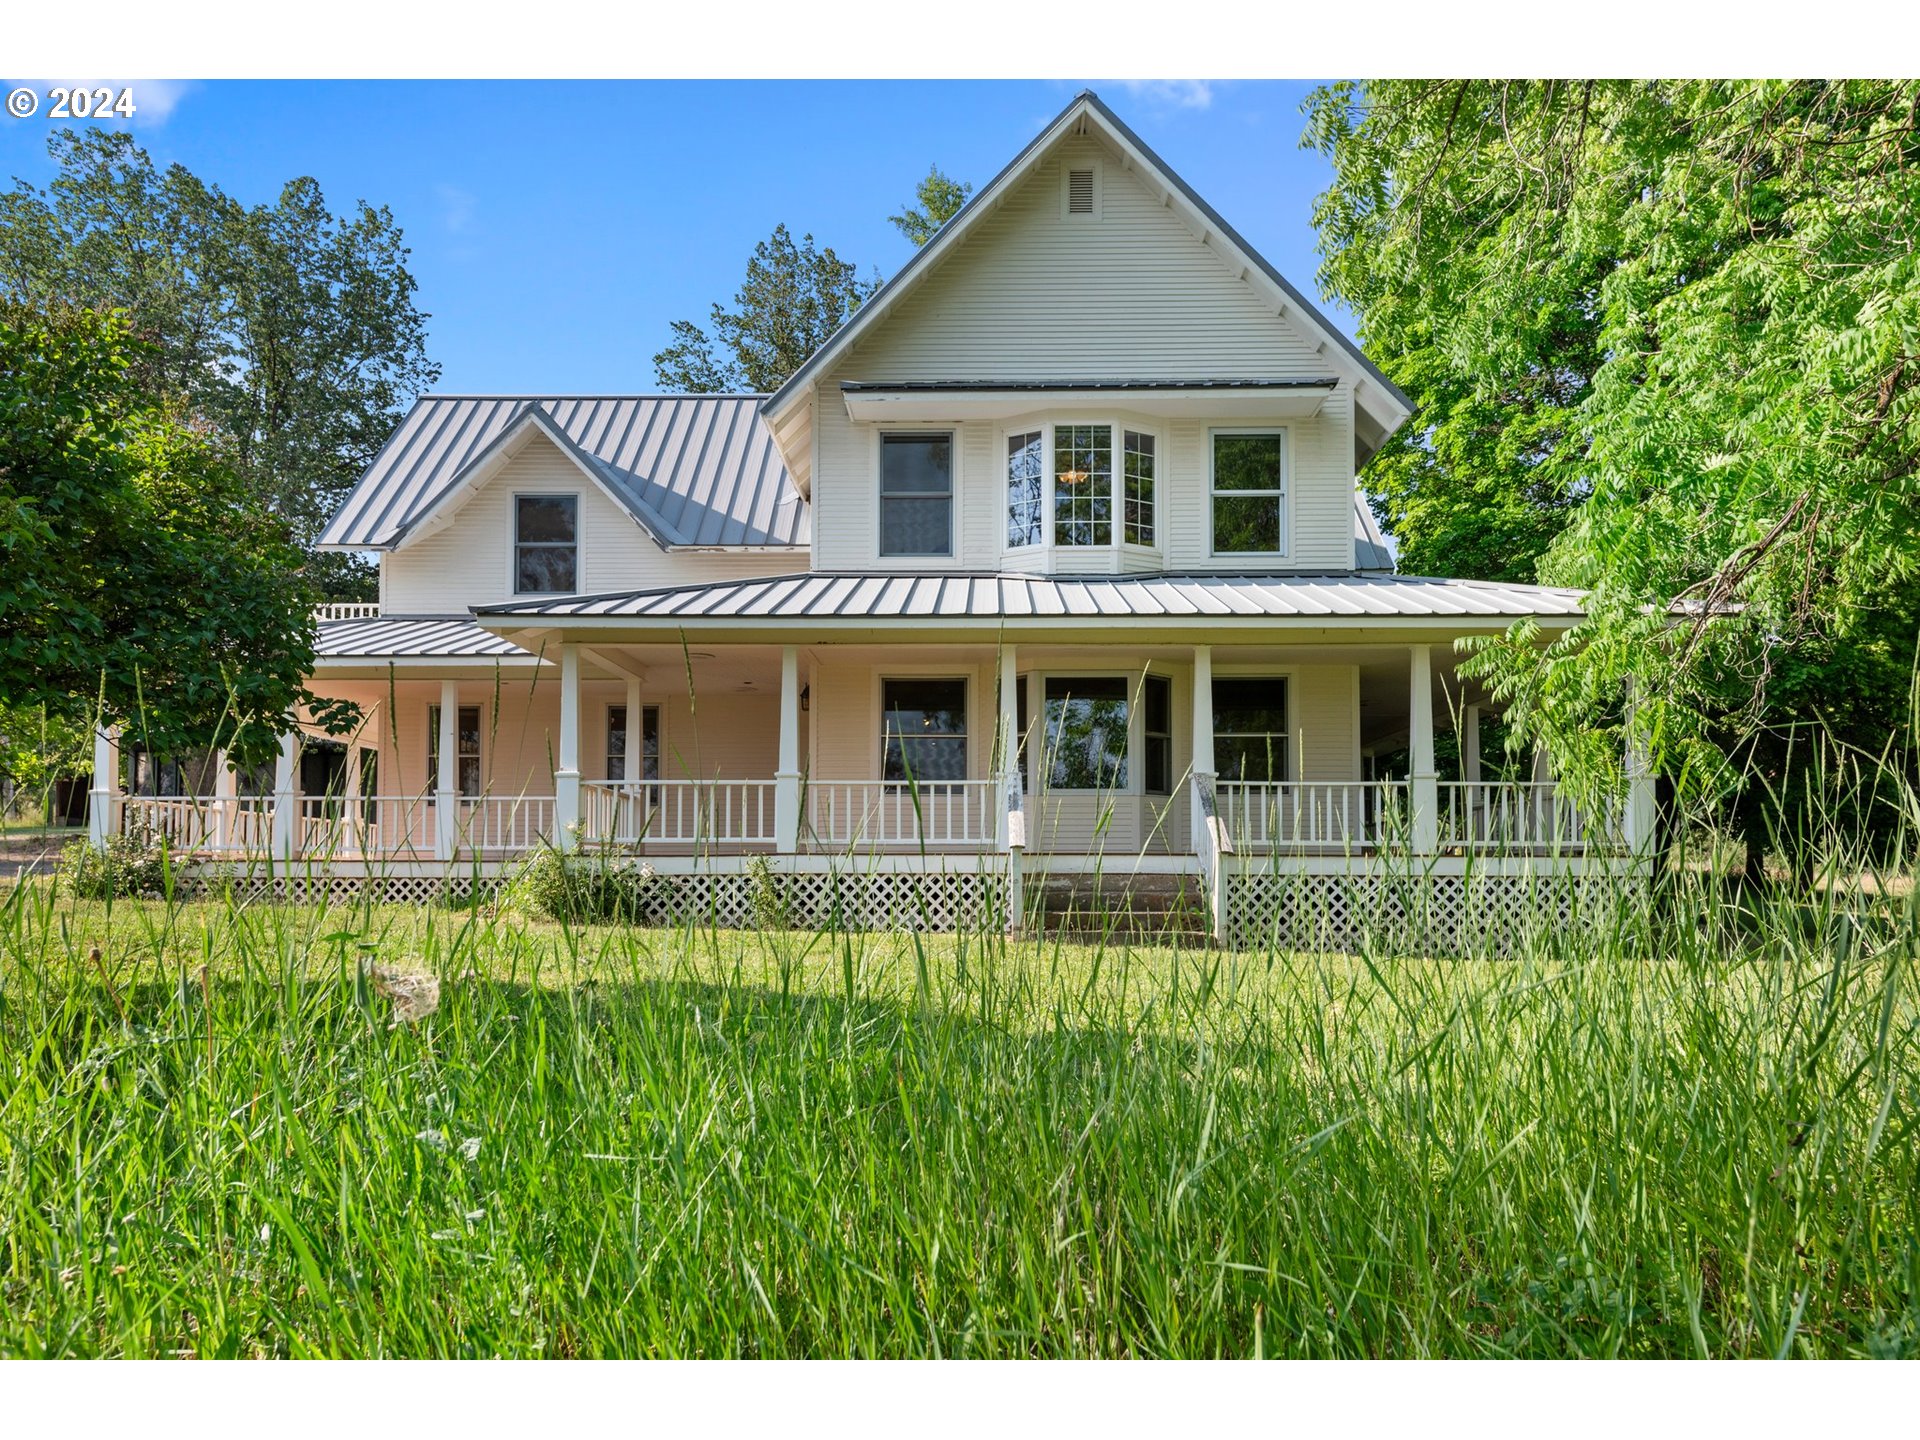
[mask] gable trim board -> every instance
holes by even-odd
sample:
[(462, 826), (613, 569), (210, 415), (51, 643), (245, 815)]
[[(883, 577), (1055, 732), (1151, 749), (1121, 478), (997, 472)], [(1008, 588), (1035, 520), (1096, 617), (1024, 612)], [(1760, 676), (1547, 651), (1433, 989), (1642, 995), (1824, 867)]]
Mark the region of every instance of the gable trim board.
[(1302, 329), (1354, 385), (1358, 405), (1382, 441), (1414, 413), (1414, 403), (1341, 332), (1090, 91), (1084, 91), (958, 212), (760, 407), (798, 489), (811, 494), (814, 417), (812, 393), (816, 381), (876, 325), (1022, 181), (1060, 141), (1094, 127), (1120, 155), (1123, 167), (1159, 191), (1162, 204), (1180, 210), (1201, 244), (1221, 243), (1238, 267), (1241, 279), (1266, 290), (1277, 320), (1285, 319)]

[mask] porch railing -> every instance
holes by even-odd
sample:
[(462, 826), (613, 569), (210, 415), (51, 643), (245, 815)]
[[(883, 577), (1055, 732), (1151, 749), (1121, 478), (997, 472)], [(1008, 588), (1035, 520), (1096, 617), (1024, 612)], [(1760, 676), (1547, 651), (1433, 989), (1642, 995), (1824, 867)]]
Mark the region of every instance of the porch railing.
[(300, 796), (299, 855), (312, 857), (325, 856), (351, 857), (398, 856), (413, 859), (432, 859), (435, 853), (436, 811), (428, 796)]
[(1610, 805), (1598, 815), (1578, 805), (1570, 795), (1553, 782), (1445, 782), (1439, 783), (1439, 837), (1442, 848), (1481, 851), (1522, 850), (1570, 850), (1588, 848), (1620, 848), (1624, 844), (1619, 807)]
[(1220, 827), (1235, 850), (1246, 852), (1298, 849), (1352, 850), (1383, 847), (1402, 842), (1406, 838), (1409, 812), (1407, 782), (1387, 781), (1347, 782), (1266, 782), (1218, 781), (1215, 786)]
[(917, 787), (888, 782), (812, 781), (803, 793), (803, 821), (808, 837), (819, 846), (836, 849), (860, 845), (941, 847), (987, 845), (995, 840), (997, 783), (991, 779), (922, 783)]
[(127, 796), (121, 802), (121, 825), (128, 834), (144, 833), (164, 842), (169, 850), (181, 854), (200, 852), (227, 853), (265, 852), (272, 838), (272, 797), (244, 796)]
[(655, 843), (666, 845), (772, 845), (775, 840), (775, 782), (771, 780), (678, 780), (586, 783), (582, 785), (582, 839), (588, 843), (623, 845)]
[(317, 621), (361, 620), (380, 617), (382, 606), (377, 602), (331, 602), (316, 605), (313, 618)]

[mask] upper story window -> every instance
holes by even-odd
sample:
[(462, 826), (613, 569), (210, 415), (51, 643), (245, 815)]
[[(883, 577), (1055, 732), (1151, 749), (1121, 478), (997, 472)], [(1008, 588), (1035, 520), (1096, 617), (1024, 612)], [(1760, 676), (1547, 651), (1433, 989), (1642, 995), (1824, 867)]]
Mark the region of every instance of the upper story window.
[(1224, 431), (1212, 434), (1211, 524), (1212, 550), (1215, 555), (1283, 556), (1287, 551), (1285, 431)]
[(1123, 539), (1129, 544), (1152, 546), (1155, 542), (1154, 497), (1156, 442), (1152, 434), (1129, 430), (1124, 432)]
[(1054, 428), (1054, 543), (1058, 546), (1103, 546), (1112, 544), (1113, 486), (1112, 427), (1105, 425), (1061, 425)]
[(1102, 422), (1061, 424), (1007, 435), (1007, 548), (1014, 549), (1043, 545), (1078, 548), (1111, 546), (1116, 542), (1147, 547), (1156, 545), (1156, 477), (1158, 439), (1153, 433)]
[(881, 435), (879, 554), (890, 557), (952, 556), (953, 527), (952, 437), (950, 433), (913, 434), (885, 433)]
[(1044, 539), (1045, 467), (1044, 454), (1045, 432), (1037, 430), (1007, 436), (1008, 474), (1007, 544), (1010, 549), (1042, 544)]
[(570, 495), (519, 495), (515, 497), (515, 522), (514, 585), (516, 594), (574, 593), (578, 590), (578, 497)]

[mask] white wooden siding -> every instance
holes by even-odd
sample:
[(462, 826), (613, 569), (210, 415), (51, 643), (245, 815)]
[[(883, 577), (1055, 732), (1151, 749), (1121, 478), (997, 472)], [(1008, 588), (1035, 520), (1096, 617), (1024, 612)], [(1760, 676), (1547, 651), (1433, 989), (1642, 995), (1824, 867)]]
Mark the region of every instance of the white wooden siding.
[[(1000, 423), (955, 425), (958, 469), (955, 555), (949, 560), (882, 560), (877, 551), (877, 462), (872, 427), (849, 420), (839, 386), (846, 380), (1209, 378), (1305, 379), (1332, 376), (1335, 365), (1212, 248), (1116, 163), (1104, 164), (1100, 218), (1063, 215), (1063, 169), (1107, 154), (1092, 139), (1076, 139), (1062, 146), (821, 381), (814, 396), (814, 555), (817, 568), (991, 568), (1035, 562), (1004, 547), (1004, 465)], [(1344, 381), (1315, 418), (1289, 420), (1292, 553), (1280, 562), (1216, 559), (1209, 552), (1207, 423), (1190, 420), (1152, 422), (1168, 442), (1158, 484), (1164, 565), (1169, 571), (1344, 570), (1352, 566), (1352, 394)], [(1087, 568), (1089, 560), (1058, 551), (1055, 568)]]

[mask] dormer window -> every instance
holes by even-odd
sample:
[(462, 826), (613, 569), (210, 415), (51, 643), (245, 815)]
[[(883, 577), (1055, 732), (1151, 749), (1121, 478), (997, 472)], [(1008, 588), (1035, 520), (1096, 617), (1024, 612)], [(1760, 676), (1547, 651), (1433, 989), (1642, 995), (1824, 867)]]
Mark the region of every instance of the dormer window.
[(516, 495), (515, 504), (514, 588), (516, 594), (566, 594), (578, 591), (578, 496), (569, 495)]

